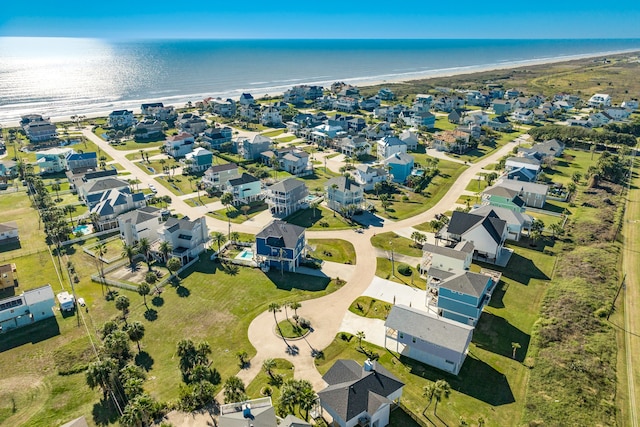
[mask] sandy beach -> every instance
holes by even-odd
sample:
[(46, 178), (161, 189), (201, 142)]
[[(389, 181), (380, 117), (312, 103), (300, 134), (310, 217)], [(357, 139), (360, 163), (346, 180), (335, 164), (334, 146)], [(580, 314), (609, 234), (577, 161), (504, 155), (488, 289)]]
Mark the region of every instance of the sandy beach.
[[(595, 58), (640, 53), (637, 49), (621, 50), (538, 59), (475, 66), (459, 67), (449, 69), (431, 70), (417, 73), (393, 74), (387, 76), (378, 76), (362, 78), (352, 78), (339, 80), (360, 87), (365, 87), (432, 79), (433, 78), (448, 77), (469, 74), (472, 80), (472, 74), (498, 70), (515, 69), (524, 67), (546, 65)], [(124, 108), (131, 110), (136, 114), (140, 114), (140, 103), (145, 102), (163, 102), (167, 105), (173, 105), (177, 108), (184, 108), (189, 100), (194, 104), (212, 95), (206, 94), (184, 96), (185, 101), (180, 103), (172, 103), (166, 102), (161, 98), (156, 98), (143, 101), (139, 101)], [(112, 110), (84, 113), (87, 119), (106, 117), (110, 114)], [(257, 99), (267, 96), (282, 96), (283, 92), (250, 92)], [(69, 122), (71, 114), (50, 117), (52, 122)], [(6, 127), (14, 127), (19, 126), (19, 121), (8, 121), (2, 124)], [(332, 81), (307, 82), (306, 84), (331, 85)], [(228, 96), (232, 99), (238, 100), (240, 96)]]

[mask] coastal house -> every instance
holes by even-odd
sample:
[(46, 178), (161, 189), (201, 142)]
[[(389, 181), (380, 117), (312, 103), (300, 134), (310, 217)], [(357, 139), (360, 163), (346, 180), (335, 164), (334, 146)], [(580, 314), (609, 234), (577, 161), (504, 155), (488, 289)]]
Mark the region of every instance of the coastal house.
[(336, 125), (325, 124), (321, 124), (313, 128), (313, 129), (308, 135), (308, 140), (319, 145), (325, 146), (332, 145), (334, 140), (345, 137), (347, 134), (344, 130), (342, 126)]
[(213, 153), (206, 149), (202, 147), (198, 147), (185, 155), (185, 162), (187, 166), (190, 171), (198, 173), (206, 170), (212, 165), (213, 157)]
[(11, 160), (0, 160), (0, 182), (6, 182), (7, 179), (15, 178), (18, 174), (18, 162)]
[(613, 119), (615, 121), (619, 121), (626, 120), (631, 115), (632, 111), (628, 109), (621, 107), (614, 107), (610, 106), (603, 108), (603, 112)]
[(245, 427), (249, 426), (260, 427), (278, 427), (276, 415), (271, 401), (271, 397), (263, 397), (257, 399), (247, 400), (242, 402), (228, 403), (219, 406), (219, 415), (217, 424), (221, 427)]
[(414, 157), (406, 153), (395, 153), (384, 160), (384, 164), (387, 169), (392, 181), (399, 183), (404, 183), (411, 174), (411, 172), (414, 166)]
[(504, 242), (507, 236), (507, 231), (506, 222), (502, 220), (494, 213), (483, 216), (467, 213), (460, 211), (454, 211), (450, 221), (445, 227), (436, 234), (437, 241), (443, 240), (447, 242), (447, 246), (454, 246), (463, 241), (468, 242), (472, 242), (474, 246), (474, 258), (485, 262), (496, 263), (504, 256), (503, 251)]
[(259, 121), (263, 126), (276, 127), (280, 126), (283, 124), (282, 120), (282, 116), (279, 110), (273, 106), (265, 106), (260, 112), (260, 116)]
[(17, 269), (15, 264), (11, 263), (11, 264), (0, 265), (0, 291), (18, 286)]
[(297, 211), (304, 206), (307, 197), (309, 193), (307, 186), (303, 181), (291, 177), (269, 186), (265, 190), (265, 200), (272, 214), (283, 217), (290, 215)]
[(161, 102), (157, 102), (153, 103), (142, 103), (141, 106), (141, 114), (145, 116), (150, 116), (151, 114), (151, 110), (157, 108), (164, 107), (164, 104)]
[(360, 90), (356, 86), (348, 85), (348, 84), (342, 86), (341, 90), (337, 92), (337, 96), (338, 98), (349, 97), (359, 97), (360, 95)]
[(118, 228), (120, 232), (120, 236), (125, 244), (132, 246), (136, 245), (142, 238), (146, 238), (149, 242), (153, 242), (158, 239), (158, 232), (162, 219), (161, 210), (151, 206), (147, 206), (123, 214), (117, 217), (118, 224)]
[(537, 177), (541, 171), (541, 161), (535, 158), (521, 157), (508, 157), (505, 162), (505, 171), (508, 172), (517, 169), (521, 168), (529, 170), (531, 172)]
[(378, 92), (377, 94), (378, 98), (384, 101), (391, 101), (395, 99), (395, 94), (390, 89), (386, 88), (381, 88)]
[(135, 125), (134, 135), (136, 140), (142, 140), (160, 137), (163, 135), (163, 127), (162, 122), (157, 120), (151, 119), (145, 119)]
[(431, 107), (437, 111), (449, 113), (456, 108), (460, 108), (464, 106), (464, 101), (461, 97), (457, 96), (443, 96), (436, 98)]
[(46, 174), (64, 172), (67, 168), (67, 158), (70, 154), (74, 154), (75, 150), (69, 147), (58, 147), (45, 150), (37, 151), (36, 154), (36, 165), (38, 166), (40, 174)]
[(514, 88), (510, 88), (512, 89), (507, 89), (504, 94), (504, 99), (517, 99), (519, 96), (520, 98), (521, 93), (520, 91)]
[(315, 85), (296, 85), (284, 92), (283, 98), (284, 102), (289, 103), (296, 105), (303, 104), (305, 100), (314, 100), (323, 96), (323, 87)]
[(158, 249), (160, 242), (165, 241), (169, 243), (173, 249), (169, 257), (178, 257), (183, 265), (194, 259), (204, 251), (206, 243), (209, 241), (209, 234), (205, 218), (201, 217), (191, 221), (187, 216), (180, 219), (169, 217), (166, 222), (162, 223), (158, 231), (158, 235), (159, 239), (152, 245), (152, 250), (158, 258), (162, 256)]
[(499, 115), (503, 115), (511, 113), (516, 107), (516, 106), (513, 102), (509, 100), (499, 99), (495, 99), (492, 103), (492, 108), (495, 114)]
[(608, 94), (595, 93), (588, 101), (587, 104), (590, 107), (597, 108), (601, 108), (611, 106), (611, 96)]
[(511, 115), (512, 120), (524, 124), (531, 124), (535, 121), (535, 116), (532, 109), (522, 108), (517, 108)]
[(220, 127), (208, 128), (204, 131), (204, 134), (202, 138), (202, 143), (208, 144), (209, 148), (214, 149), (220, 149), (223, 144), (232, 142), (232, 129), (226, 126), (221, 128)]
[(147, 118), (159, 121), (170, 122), (174, 122), (177, 118), (178, 115), (173, 106), (164, 106), (163, 103), (152, 103), (150, 104), (142, 104), (141, 110), (143, 115)]
[(217, 98), (208, 100), (208, 103), (211, 108), (213, 113), (218, 115), (222, 117), (229, 118), (233, 117), (236, 113), (236, 102), (229, 98), (225, 99), (219, 97)]
[(447, 116), (447, 118), (450, 123), (459, 124), (462, 122), (462, 118), (463, 118), (465, 114), (465, 110), (463, 109), (453, 109)]
[(374, 97), (366, 98), (367, 99), (362, 99), (359, 104), (360, 109), (367, 111), (373, 111), (380, 106), (380, 98), (379, 98), (375, 96)]
[(108, 167), (104, 170), (84, 169), (78, 169), (67, 171), (65, 174), (70, 184), (70, 190), (74, 193), (78, 193), (78, 189), (89, 182), (108, 177), (116, 177), (119, 171), (114, 167)]
[(519, 209), (510, 209), (496, 205), (486, 204), (470, 210), (470, 213), (477, 215), (484, 216), (488, 215), (492, 210), (500, 219), (505, 221), (507, 229), (507, 240), (519, 241), (524, 231), (530, 229), (533, 219), (528, 215), (524, 213)]
[(78, 189), (78, 195), (85, 203), (90, 208), (99, 202), (105, 192), (112, 190), (129, 190), (129, 182), (114, 177), (109, 175), (98, 178), (89, 180), (83, 182)]
[(0, 223), (0, 245), (17, 242), (19, 239), (19, 232), (17, 222), (13, 221), (8, 222)]
[(363, 188), (355, 182), (352, 178), (344, 176), (339, 176), (330, 179), (325, 182), (324, 189), (328, 207), (333, 210), (340, 213), (352, 213), (359, 209), (361, 209), (364, 203), (364, 199)]
[(305, 228), (279, 220), (274, 220), (260, 231), (256, 236), (256, 255), (262, 265), (266, 267), (273, 268), (284, 271), (295, 272), (302, 262), (306, 243), (305, 232)]
[(407, 153), (407, 145), (401, 140), (397, 137), (393, 136), (386, 136), (377, 141), (377, 156), (379, 161), (383, 161), (391, 156), (395, 154), (403, 153)]
[(393, 129), (388, 122), (383, 122), (371, 125), (364, 129), (363, 133), (368, 140), (377, 140), (387, 136), (393, 135)]
[(177, 127), (179, 128), (182, 133), (188, 133), (194, 135), (198, 135), (204, 132), (209, 126), (206, 120), (202, 118), (196, 114), (192, 113), (185, 113), (180, 115), (176, 123)]
[(433, 96), (429, 94), (417, 94), (412, 104), (412, 110), (417, 111), (429, 111), (433, 102)]
[(490, 120), (487, 124), (488, 127), (495, 131), (508, 132), (512, 130), (513, 126), (505, 116), (499, 115)]
[(587, 121), (589, 127), (595, 128), (603, 126), (609, 123), (614, 121), (613, 117), (609, 116), (608, 114), (603, 111), (599, 111), (589, 114)]
[(443, 280), (457, 272), (469, 270), (472, 263), (474, 246), (472, 242), (461, 241), (453, 247), (440, 246), (429, 243), (423, 244), (423, 255), (421, 260), (420, 269), (421, 274), (426, 274), (429, 279), (428, 283), (432, 280)]
[(48, 284), (40, 287), (25, 291), (21, 294), (17, 296), (11, 296), (4, 299), (0, 300), (0, 334), (5, 333), (13, 329), (29, 325), (35, 322), (43, 320), (54, 316), (53, 307), (56, 305), (52, 286)]
[(388, 173), (386, 167), (366, 164), (357, 164), (354, 170), (350, 171), (350, 173), (356, 183), (366, 191), (370, 191), (374, 189), (375, 184), (385, 182), (388, 178)]
[(168, 136), (164, 144), (164, 150), (166, 154), (176, 158), (184, 157), (193, 150), (195, 142), (194, 136), (189, 133), (183, 132), (177, 135)]
[(441, 131), (434, 134), (432, 142), (432, 147), (439, 151), (451, 152), (461, 154), (469, 150), (470, 134), (459, 130), (444, 130), (446, 131)]
[(389, 349), (404, 356), (455, 375), (458, 374), (466, 358), (473, 333), (474, 327), (433, 315), (433, 314), (402, 305), (393, 305), (385, 322), (385, 348)]
[(319, 399), (322, 410), (327, 412), (331, 417), (335, 426), (343, 427), (366, 426), (386, 427), (389, 423), (390, 410), (399, 402), (402, 395), (404, 384), (386, 369), (377, 361), (366, 360), (363, 367), (353, 360), (339, 359), (321, 378), (329, 385), (324, 389), (318, 392)]
[(288, 148), (274, 151), (268, 150), (260, 154), (263, 164), (273, 167), (275, 166), (277, 170), (283, 170), (293, 175), (301, 176), (311, 173), (312, 169), (309, 160), (309, 154), (302, 150), (295, 148)]
[(115, 110), (110, 113), (108, 117), (107, 123), (109, 127), (116, 129), (122, 129), (130, 127), (136, 124), (136, 120), (133, 111), (127, 110)]
[(412, 129), (408, 129), (403, 131), (398, 137), (407, 147), (407, 151), (416, 151), (418, 146), (419, 142), (418, 134)]
[(403, 111), (398, 116), (405, 124), (415, 128), (424, 127), (428, 129), (434, 128), (436, 119), (435, 115), (428, 111), (414, 112), (416, 111), (409, 111), (405, 112)]
[(215, 165), (208, 168), (205, 172), (201, 182), (206, 188), (210, 188), (214, 190), (221, 190), (226, 188), (227, 184), (230, 179), (237, 178), (240, 176), (239, 172), (238, 165), (234, 163), (227, 163), (229, 164)]
[(471, 111), (464, 115), (464, 116), (461, 120), (462, 124), (468, 125), (470, 124), (474, 125), (483, 126), (487, 125), (489, 121), (489, 115), (485, 111), (479, 110), (474, 110), (476, 111)]
[(353, 136), (349, 135), (349, 136), (342, 138), (339, 143), (339, 148), (342, 153), (347, 157), (354, 157), (366, 155), (370, 155), (371, 151), (371, 145), (364, 136)]
[[(29, 141), (36, 143), (54, 139), (58, 137), (56, 125), (51, 123), (48, 119), (41, 118), (43, 116), (35, 115), (40, 118), (38, 119), (29, 120), (21, 125), (23, 130)], [(24, 123), (24, 116), (23, 121)]]
[(261, 108), (260, 104), (240, 104), (239, 116), (243, 121), (250, 122), (257, 122), (260, 114)]
[(239, 103), (241, 106), (245, 106), (255, 104), (255, 100), (253, 96), (249, 93), (242, 93), (239, 99)]
[(123, 189), (113, 189), (102, 192), (99, 198), (92, 204), (89, 210), (89, 215), (97, 214), (98, 218), (95, 224), (99, 231), (103, 231), (116, 228), (118, 227), (118, 216), (126, 212), (144, 207), (146, 203), (145, 195), (141, 192), (133, 193), (132, 194), (128, 187)]
[(85, 168), (97, 168), (98, 164), (97, 153), (93, 152), (87, 152), (81, 153), (69, 152), (66, 156), (66, 170), (73, 170)]
[(540, 209), (544, 207), (549, 188), (547, 185), (533, 182), (524, 182), (516, 180), (504, 179), (499, 179), (490, 189), (499, 188), (503, 188), (516, 191), (519, 198), (523, 201), (526, 206)]
[(251, 202), (260, 200), (263, 198), (261, 181), (257, 178), (247, 173), (243, 173), (238, 177), (232, 178), (227, 181), (225, 192), (231, 193), (233, 196), (233, 205), (247, 204)]
[(485, 190), (482, 195), (483, 203), (487, 204), (493, 207), (499, 207), (508, 209), (514, 211), (521, 212), (521, 213), (525, 211), (525, 203), (519, 196), (517, 190), (498, 186), (499, 187), (493, 186)]
[(467, 271), (457, 272), (444, 280), (430, 282), (427, 294), (432, 300), (436, 299), (435, 304), (438, 316), (471, 326), (476, 326), (484, 308), (489, 303), (493, 291), (498, 282), (492, 275)]
[(632, 100), (627, 100), (622, 102), (621, 107), (631, 111), (632, 112), (636, 112), (634, 111), (638, 110), (639, 104), (638, 99), (630, 99)]
[(359, 117), (355, 117), (350, 119), (347, 121), (347, 131), (351, 133), (358, 133), (362, 131), (366, 126), (366, 122), (363, 118)]
[(531, 158), (535, 158), (539, 160), (542, 160), (547, 157), (560, 157), (564, 151), (565, 145), (564, 143), (556, 139), (551, 139), (543, 142), (539, 142), (534, 144), (531, 148), (522, 148), (524, 147), (518, 149), (518, 156), (526, 157)]
[(241, 138), (236, 139), (234, 146), (236, 153), (244, 159), (247, 160), (255, 160), (259, 159), (262, 152), (270, 150), (273, 144), (270, 138), (257, 134), (253, 139)]
[(341, 112), (346, 112), (348, 113), (357, 111), (359, 108), (359, 103), (357, 98), (345, 96), (340, 98), (336, 99), (334, 103), (334, 109)]

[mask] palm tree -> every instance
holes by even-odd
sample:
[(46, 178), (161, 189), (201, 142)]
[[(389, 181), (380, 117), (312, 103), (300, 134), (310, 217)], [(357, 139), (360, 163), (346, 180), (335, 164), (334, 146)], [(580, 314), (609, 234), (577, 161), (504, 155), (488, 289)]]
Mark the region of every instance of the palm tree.
[(137, 291), (143, 298), (145, 306), (148, 310), (148, 308), (146, 300), (146, 296), (150, 294), (150, 285), (146, 282), (144, 282), (139, 285), (138, 286)]
[(512, 342), (511, 344), (512, 350), (512, 358), (515, 359), (516, 357), (516, 353), (519, 348), (521, 348), (521, 346), (520, 344), (516, 342)]
[(136, 249), (134, 246), (123, 243), (123, 247), (121, 255), (123, 257), (127, 257), (131, 266), (132, 268), (133, 266), (133, 257), (137, 254)]
[(117, 363), (111, 358), (105, 358), (90, 364), (86, 372), (86, 381), (88, 386), (92, 389), (98, 387), (102, 388), (104, 396), (112, 389), (118, 370)]
[(51, 186), (52, 190), (56, 192), (56, 202), (58, 202), (62, 199), (59, 198), (59, 192), (61, 189), (60, 183), (59, 183), (57, 179), (56, 182)]
[(168, 254), (172, 252), (173, 251), (173, 247), (169, 241), (164, 240), (160, 243), (159, 247), (159, 251), (162, 253), (165, 264), (168, 260)]
[(181, 266), (181, 262), (179, 258), (175, 257), (173, 257), (167, 261), (166, 266), (169, 271), (170, 277), (175, 272), (179, 270)]
[(273, 370), (277, 367), (277, 364), (275, 360), (271, 358), (270, 358), (268, 359), (267, 359), (263, 362), (262, 369), (268, 374), (270, 378), (274, 378), (273, 374)]
[(552, 233), (552, 236), (555, 240), (555, 237), (562, 234), (563, 233), (563, 229), (561, 224), (559, 223), (552, 223), (549, 228)]
[(276, 316), (276, 313), (281, 311), (281, 306), (279, 303), (273, 302), (269, 304), (268, 309), (269, 311), (273, 313), (275, 323), (278, 324)]
[(296, 318), (298, 317), (297, 312), (297, 308), (298, 310), (301, 306), (301, 303), (300, 303), (296, 301), (293, 301), (289, 303), (289, 309), (290, 307), (293, 311), (294, 309), (294, 318)]
[(150, 252), (149, 254), (151, 246), (148, 239), (146, 238), (141, 238), (137, 246), (138, 253), (141, 253), (145, 258), (145, 260), (148, 266), (148, 270), (151, 271)]
[(233, 203), (234, 198), (232, 193), (226, 192), (221, 196), (220, 200), (227, 210), (228, 211), (229, 210), (229, 206)]
[(124, 295), (120, 295), (116, 298), (115, 303), (115, 307), (123, 313), (123, 318), (126, 324), (126, 314), (128, 309), (130, 305), (130, 302), (128, 297)]
[(303, 386), (298, 395), (298, 402), (299, 408), (305, 412), (305, 420), (308, 421), (309, 419), (309, 413), (315, 405), (317, 401), (317, 396), (312, 387)]
[(374, 185), (374, 189), (376, 193), (376, 197), (379, 197), (379, 193), (382, 188), (383, 188), (383, 184), (380, 182), (376, 182)]
[(338, 185), (334, 183), (334, 184), (331, 185), (331, 193), (333, 196), (332, 201), (333, 199), (334, 205), (332, 208), (333, 210), (333, 214), (334, 218), (336, 216), (335, 205), (335, 194), (338, 188)]
[(100, 214), (96, 212), (92, 212), (89, 216), (89, 218), (92, 222), (94, 226), (95, 229), (99, 231), (99, 226)]
[(220, 252), (222, 244), (224, 244), (226, 240), (226, 236), (223, 233), (219, 232), (213, 232), (211, 236), (213, 240), (217, 243), (218, 249), (218, 253)]
[(358, 339), (358, 343), (360, 348), (362, 348), (362, 340), (366, 338), (364, 331), (357, 331), (356, 336)]
[(63, 209), (64, 212), (69, 214), (71, 225), (73, 228), (74, 226), (72, 213), (76, 211), (76, 207), (73, 205), (65, 205)]
[(140, 341), (144, 336), (145, 332), (145, 328), (143, 324), (138, 321), (133, 321), (127, 328), (127, 333), (131, 341), (136, 342), (138, 349), (139, 354), (141, 350), (140, 347)]
[(230, 233), (230, 240), (237, 243), (240, 239), (240, 233), (236, 231)]
[(192, 340), (188, 339), (181, 339), (177, 344), (177, 355), (179, 358), (179, 367), (183, 376), (188, 376), (188, 375), (196, 364), (197, 355), (197, 351), (195, 345)]
[(411, 235), (411, 237), (414, 241), (414, 244), (417, 248), (419, 242), (421, 238), (421, 233), (417, 231), (414, 231)]
[(245, 351), (243, 350), (238, 352), (237, 351), (236, 355), (238, 358), (241, 369), (243, 369), (247, 363), (248, 353)]
[(423, 387), (423, 397), (426, 397), (429, 401), (423, 412), (423, 416), (426, 411), (430, 405), (432, 403), (435, 391), (435, 383), (431, 383)]
[(245, 386), (243, 382), (239, 377), (235, 376), (231, 376), (225, 381), (224, 390), (224, 397), (225, 403), (231, 403), (244, 401), (247, 398), (245, 390)]
[(439, 402), (444, 399), (448, 399), (451, 392), (450, 386), (448, 382), (444, 380), (437, 380), (434, 387), (433, 397), (435, 398), (434, 415), (436, 415), (437, 407)]

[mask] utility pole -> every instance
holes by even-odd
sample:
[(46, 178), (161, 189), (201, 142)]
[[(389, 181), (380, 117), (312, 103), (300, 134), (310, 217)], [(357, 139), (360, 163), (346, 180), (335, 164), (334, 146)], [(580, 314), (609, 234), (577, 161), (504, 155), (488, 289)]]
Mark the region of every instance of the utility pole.
[(393, 242), (391, 241), (389, 241), (391, 249), (391, 255), (392, 273), (392, 277), (395, 277), (395, 270), (394, 255)]

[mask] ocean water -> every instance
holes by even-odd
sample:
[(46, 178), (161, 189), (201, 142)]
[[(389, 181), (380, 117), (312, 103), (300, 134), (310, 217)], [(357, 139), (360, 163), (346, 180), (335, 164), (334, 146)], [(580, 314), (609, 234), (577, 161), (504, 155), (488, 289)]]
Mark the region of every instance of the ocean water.
[(247, 91), (256, 94), (279, 93), (296, 84), (308, 83), (328, 85), (337, 80), (360, 84), (376, 81), (399, 80), (447, 72), (470, 71), (496, 66), (525, 64), (529, 61), (576, 57), (582, 55), (640, 49), (640, 39), (576, 40), (155, 40), (116, 42), (94, 39), (48, 38), (0, 38), (0, 124), (15, 121), (23, 114), (38, 113), (53, 117), (99, 113), (124, 108), (138, 108), (142, 102), (162, 101), (167, 105), (199, 100), (209, 96), (236, 97)]

